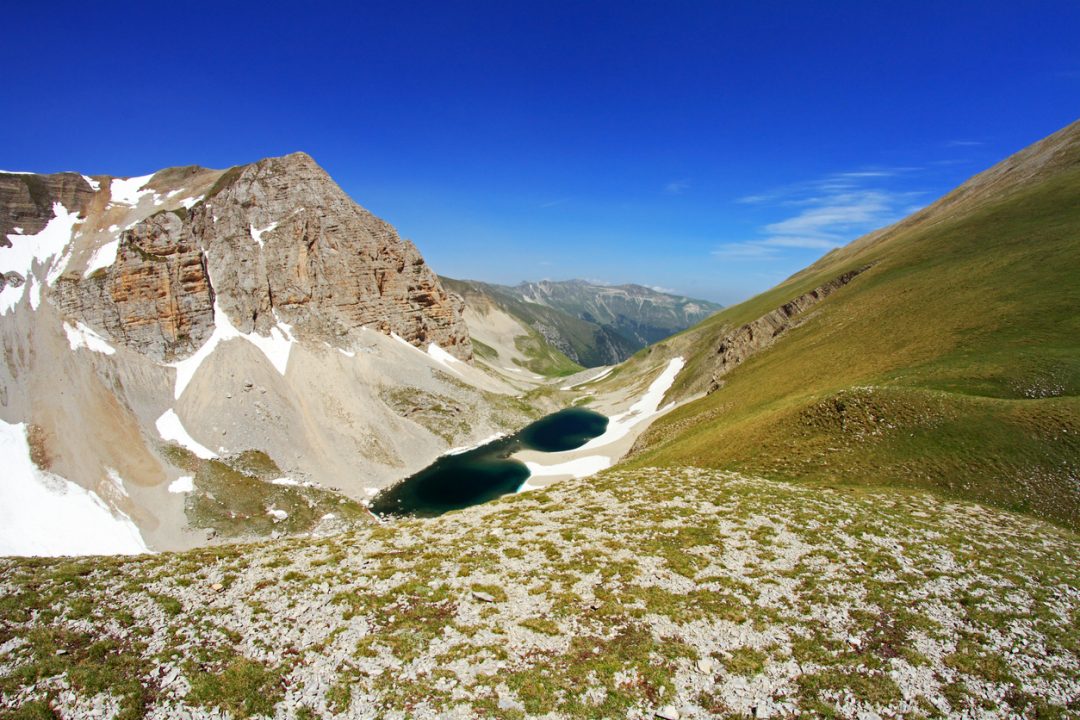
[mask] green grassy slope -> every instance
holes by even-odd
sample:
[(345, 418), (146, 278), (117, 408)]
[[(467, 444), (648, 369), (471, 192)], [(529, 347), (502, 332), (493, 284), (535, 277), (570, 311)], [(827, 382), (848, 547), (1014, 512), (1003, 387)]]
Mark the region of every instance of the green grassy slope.
[(814, 308), (797, 327), (726, 376), (723, 388), (674, 412), (655, 424), (643, 442), (636, 464), (688, 464), (738, 469), (771, 477), (824, 482), (915, 486), (1041, 515), (1075, 528), (1080, 518), (1080, 298), (1080, 123), (1053, 136), (1052, 150), (1017, 155), (911, 219), (833, 253), (776, 288), (717, 315), (671, 342), (689, 358), (674, 393), (685, 392), (710, 371), (717, 341), (727, 333), (848, 270), (873, 262), (872, 268)]

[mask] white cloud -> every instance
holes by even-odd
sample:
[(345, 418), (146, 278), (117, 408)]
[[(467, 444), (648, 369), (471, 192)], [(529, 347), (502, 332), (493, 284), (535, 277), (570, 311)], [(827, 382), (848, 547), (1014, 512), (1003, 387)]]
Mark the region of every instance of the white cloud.
[(763, 245), (757, 242), (741, 242), (737, 243), (726, 243), (711, 252), (714, 257), (729, 258), (743, 258), (758, 259), (774, 257), (778, 254), (777, 248)]
[(659, 293), (671, 294), (675, 294), (676, 290), (672, 288), (667, 288), (660, 286), (646, 286), (652, 290)]
[(976, 147), (985, 144), (981, 141), (960, 139), (958, 140), (951, 140), (945, 143), (945, 147)]
[(690, 181), (687, 179), (681, 179), (679, 180), (675, 180), (667, 183), (664, 188), (664, 193), (671, 195), (678, 195), (683, 193), (690, 188)]
[(735, 202), (762, 207), (787, 208), (787, 216), (761, 226), (759, 238), (722, 245), (711, 253), (717, 257), (755, 259), (779, 258), (784, 250), (829, 250), (841, 246), (862, 235), (895, 222), (919, 207), (915, 202), (923, 193), (891, 189), (885, 186), (892, 179), (919, 169), (911, 167), (891, 168), (871, 168), (854, 171), (833, 173), (818, 180), (795, 184), (769, 192), (741, 197)]
[(882, 170), (872, 170), (870, 171), (863, 171), (839, 173), (835, 177), (846, 178), (870, 178), (891, 177), (895, 175), (896, 173), (892, 171)]
[(815, 237), (784, 235), (770, 237), (758, 242), (759, 245), (767, 247), (797, 248), (808, 249), (831, 249), (838, 246), (837, 242), (834, 239), (822, 237)]

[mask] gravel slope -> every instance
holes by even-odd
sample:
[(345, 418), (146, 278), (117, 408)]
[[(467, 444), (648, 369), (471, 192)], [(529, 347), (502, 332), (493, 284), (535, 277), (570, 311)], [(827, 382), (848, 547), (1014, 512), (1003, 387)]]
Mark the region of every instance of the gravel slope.
[(328, 536), (129, 559), (0, 560), (0, 717), (25, 717), (50, 705), (59, 716), (190, 717), (633, 717), (791, 716), (815, 711), (840, 716), (1080, 717), (1080, 545), (1075, 534), (1037, 520), (918, 493), (790, 485), (698, 468), (612, 470), (424, 522), (410, 520)]

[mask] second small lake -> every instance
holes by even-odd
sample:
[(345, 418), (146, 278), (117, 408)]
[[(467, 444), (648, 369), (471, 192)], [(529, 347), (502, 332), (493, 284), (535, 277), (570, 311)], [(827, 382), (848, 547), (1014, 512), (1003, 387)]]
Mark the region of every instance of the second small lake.
[(432, 517), (451, 511), (490, 501), (502, 495), (516, 492), (529, 477), (529, 471), (524, 464), (509, 456), (525, 448), (549, 453), (576, 449), (606, 430), (609, 420), (601, 414), (581, 408), (570, 408), (549, 415), (531, 424), (515, 434), (460, 453), (442, 456), (426, 468), (377, 494), (372, 500), (370, 508), (375, 514)]

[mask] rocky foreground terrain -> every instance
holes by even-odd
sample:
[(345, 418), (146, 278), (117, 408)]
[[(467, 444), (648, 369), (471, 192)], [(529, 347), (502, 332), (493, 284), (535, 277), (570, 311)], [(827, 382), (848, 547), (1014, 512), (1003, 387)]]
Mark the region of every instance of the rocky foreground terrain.
[(589, 480), (568, 482), (435, 519), (363, 527), (338, 535), (125, 559), (0, 561), (0, 717), (298, 718), (575, 717), (679, 718), (828, 716), (851, 717), (1080, 717), (1080, 545), (1075, 534), (1034, 519), (914, 492), (791, 485), (698, 468), (613, 470)]

